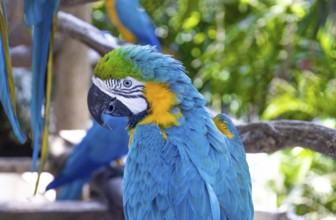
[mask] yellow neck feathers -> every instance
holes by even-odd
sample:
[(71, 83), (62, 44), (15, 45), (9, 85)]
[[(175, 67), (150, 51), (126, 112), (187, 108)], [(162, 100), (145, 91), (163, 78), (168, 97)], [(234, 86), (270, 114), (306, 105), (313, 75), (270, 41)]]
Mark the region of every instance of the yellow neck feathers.
[(134, 134), (134, 129), (129, 129), (128, 132), (130, 137), (129, 138), (128, 144), (128, 148), (130, 148), (133, 138)]
[(149, 104), (149, 115), (143, 119), (140, 123), (141, 124), (154, 123), (158, 125), (162, 129), (164, 129), (178, 124), (178, 117), (181, 116), (181, 113), (174, 114), (170, 111), (176, 104), (176, 95), (169, 89), (167, 84), (163, 83), (152, 82), (148, 82), (145, 84), (144, 95), (146, 99)]

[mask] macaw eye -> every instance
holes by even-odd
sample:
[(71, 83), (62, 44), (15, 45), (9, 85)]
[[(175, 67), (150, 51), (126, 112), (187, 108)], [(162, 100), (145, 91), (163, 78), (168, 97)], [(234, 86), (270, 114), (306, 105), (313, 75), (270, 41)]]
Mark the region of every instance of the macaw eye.
[(126, 87), (131, 87), (132, 85), (132, 81), (130, 80), (124, 80), (123, 82), (123, 86)]

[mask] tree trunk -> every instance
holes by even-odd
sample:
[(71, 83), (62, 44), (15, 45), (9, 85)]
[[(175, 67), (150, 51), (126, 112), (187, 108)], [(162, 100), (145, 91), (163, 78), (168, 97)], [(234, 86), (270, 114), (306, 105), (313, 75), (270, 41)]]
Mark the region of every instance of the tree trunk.
[[(83, 129), (87, 127), (89, 116), (87, 105), (87, 93), (89, 88), (91, 71), (90, 65), (88, 59), (88, 48), (80, 42), (68, 36), (64, 36), (64, 40), (62, 42), (62, 47), (55, 60), (55, 87), (54, 91), (55, 99), (54, 107), (55, 111), (56, 123), (55, 121), (57, 131), (64, 129)], [(85, 5), (67, 9), (66, 11), (86, 21), (90, 20), (90, 9), (89, 5)]]

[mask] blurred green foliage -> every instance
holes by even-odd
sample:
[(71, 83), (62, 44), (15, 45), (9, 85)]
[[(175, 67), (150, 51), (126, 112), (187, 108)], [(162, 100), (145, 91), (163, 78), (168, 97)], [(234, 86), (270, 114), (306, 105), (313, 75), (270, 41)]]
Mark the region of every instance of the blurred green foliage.
[(291, 150), (287, 150), (280, 152), (274, 153), (271, 157), (280, 161), (280, 174), (277, 179), (270, 182), (269, 185), (278, 195), (278, 204), (280, 208), (292, 210), (299, 215), (304, 215), (306, 219), (317, 220), (321, 220), (328, 217), (334, 216), (336, 209), (336, 197), (335, 193), (336, 189), (336, 164), (334, 160), (317, 153), (297, 147)]
[[(219, 112), (227, 112), (246, 121), (258, 119), (268, 120), (277, 119), (324, 120), (335, 120), (336, 116), (336, 27), (335, 23), (336, 11), (336, 0), (184, 0), (148, 1), (142, 0), (142, 5), (153, 19), (165, 53), (169, 53), (181, 60), (186, 67), (195, 85), (203, 94), (212, 108)], [(273, 156), (281, 159), (280, 169), (281, 175), (276, 183), (269, 184), (277, 192), (279, 205), (286, 204), (293, 208), (298, 215), (305, 215), (312, 219), (322, 219), (322, 217), (336, 213), (336, 162), (322, 155), (296, 148), (292, 150), (280, 151)], [(108, 30), (118, 37), (118, 32), (111, 23), (106, 13), (103, 2), (99, 2), (94, 5), (92, 16), (94, 25), (102, 29)]]
[[(257, 117), (268, 119), (284, 118), (309, 120), (317, 116), (322, 117), (335, 117), (336, 111), (333, 107), (336, 103), (335, 71), (336, 65), (336, 47), (334, 39), (336, 34), (332, 11), (336, 8), (335, 0), (310, 1), (306, 0), (266, 0), (262, 1), (248, 0), (181, 0), (177, 2), (172, 0), (163, 1), (142, 1), (145, 10), (149, 13), (157, 27), (157, 34), (160, 38), (164, 48), (168, 48), (165, 52), (170, 53), (183, 62), (196, 86), (205, 96), (214, 109), (218, 111), (228, 111), (238, 117), (242, 117), (248, 120)], [(103, 1), (95, 4), (93, 14), (93, 24), (102, 29), (111, 31), (117, 37), (119, 32), (113, 27), (106, 13)], [(287, 99), (288, 105), (282, 101)]]

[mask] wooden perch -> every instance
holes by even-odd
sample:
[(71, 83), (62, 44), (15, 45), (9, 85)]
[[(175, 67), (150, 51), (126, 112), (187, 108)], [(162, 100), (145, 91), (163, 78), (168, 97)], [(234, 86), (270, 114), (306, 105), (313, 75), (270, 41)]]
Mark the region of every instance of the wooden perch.
[(239, 131), (247, 152), (257, 153), (258, 152), (266, 152), (268, 153), (276, 151), (286, 147), (294, 147), (299, 146), (336, 158), (336, 130), (319, 125), (311, 122), (291, 120), (276, 120), (278, 121), (258, 122), (242, 125), (238, 125), (237, 128)]
[(103, 55), (112, 50), (121, 46), (121, 45), (118, 41), (118, 39), (109, 34), (105, 33), (92, 25), (70, 14), (60, 11), (59, 11), (57, 16), (58, 20), (57, 27), (59, 31), (68, 34), (72, 37), (82, 42), (91, 48), (95, 50), (101, 55)]

